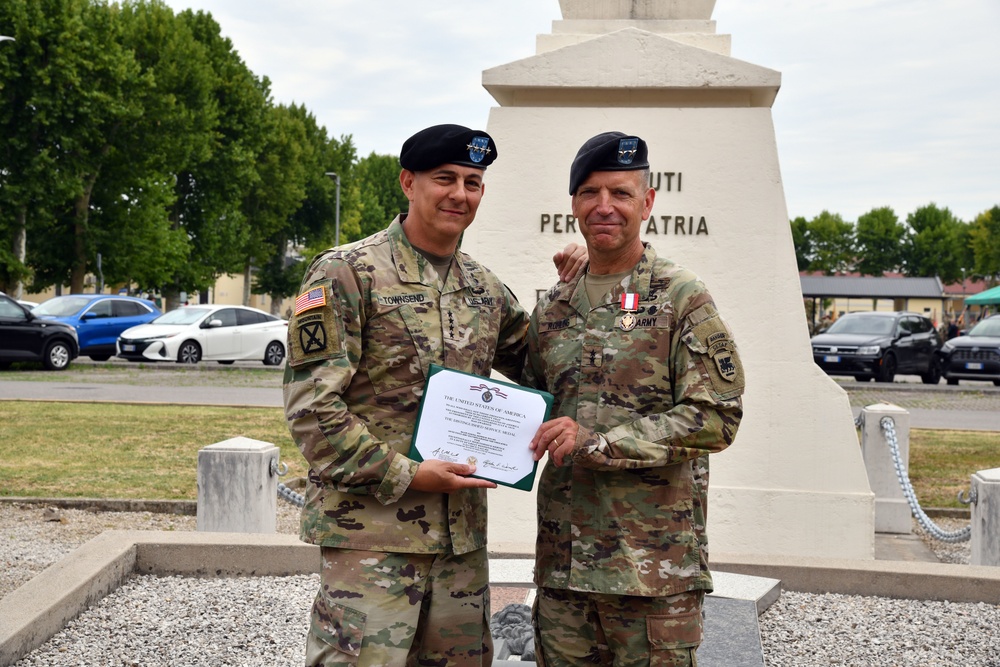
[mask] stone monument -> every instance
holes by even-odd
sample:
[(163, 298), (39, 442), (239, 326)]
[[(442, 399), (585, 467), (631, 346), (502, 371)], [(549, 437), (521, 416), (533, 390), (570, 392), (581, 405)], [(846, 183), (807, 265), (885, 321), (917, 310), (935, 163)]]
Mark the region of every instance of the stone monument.
[[(484, 202), (474, 225), (466, 232), (463, 248), (495, 270), (529, 309), (556, 278), (550, 257), (570, 241), (584, 242), (569, 208), (568, 175), (572, 158), (585, 139), (609, 129), (636, 134), (648, 141), (656, 201), (642, 236), (664, 255), (694, 271), (706, 282), (735, 333), (746, 369), (745, 417), (734, 445), (711, 459), (709, 535), (713, 552), (794, 555), (870, 559), (874, 556), (873, 502), (846, 393), (813, 364), (781, 177), (771, 111), (782, 80), (778, 72), (730, 57), (730, 36), (715, 34), (714, 0), (560, 0), (563, 20), (553, 22), (552, 34), (538, 36), (535, 56), (484, 71), (483, 84), (500, 105), (491, 109), (487, 128), (499, 145), (499, 160), (489, 169)], [(530, 553), (534, 551), (535, 495), (504, 488), (491, 493), (489, 545), (494, 552)]]

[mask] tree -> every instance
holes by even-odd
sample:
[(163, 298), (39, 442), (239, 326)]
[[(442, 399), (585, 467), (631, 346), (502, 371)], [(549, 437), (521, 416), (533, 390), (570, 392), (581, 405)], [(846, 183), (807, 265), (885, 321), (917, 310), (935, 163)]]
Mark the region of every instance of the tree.
[(828, 275), (848, 270), (851, 266), (855, 255), (854, 248), (854, 229), (850, 222), (845, 222), (839, 214), (834, 214), (824, 210), (808, 224), (808, 236), (812, 244), (813, 254), (810, 269), (824, 272)]
[[(127, 52), (114, 44), (119, 32), (106, 6), (95, 6), (88, 0), (6, 0), (0, 4), (0, 23), (17, 39), (0, 50), (0, 123), (4, 138), (0, 145), (0, 224), (5, 238), (1, 282), (17, 294), (23, 281), (32, 277), (36, 289), (68, 278), (73, 256), (85, 237), (86, 219), (76, 228), (56, 224), (56, 217), (71, 218), (76, 212), (70, 201), (85, 201), (97, 172), (95, 162), (101, 158), (100, 126), (113, 117), (124, 123), (137, 117), (137, 109), (129, 100), (109, 105), (117, 90), (139, 86), (138, 68)], [(30, 246), (35, 239), (50, 247), (40, 267), (28, 260)], [(90, 36), (96, 26), (99, 33)]]
[(122, 4), (119, 16), (123, 28), (122, 43), (131, 52), (144, 73), (156, 86), (141, 98), (142, 119), (118, 130), (91, 200), (91, 226), (95, 249), (104, 256), (103, 271), (108, 280), (120, 284), (137, 284), (150, 287), (164, 285), (179, 267), (186, 264), (191, 251), (189, 235), (170, 220), (169, 213), (176, 199), (176, 175), (210, 159), (215, 143), (215, 130), (219, 123), (218, 106), (214, 97), (215, 75), (205, 47), (196, 39), (190, 26), (159, 1)]
[(298, 207), (271, 239), (271, 255), (266, 261), (258, 258), (253, 285), (253, 293), (265, 293), (271, 296), (272, 311), (276, 314), (281, 300), (297, 293), (305, 268), (304, 261), (294, 255), (292, 249), (310, 245), (320, 249), (332, 246), (336, 236), (337, 204), (336, 183), (326, 174), (333, 172), (341, 178), (340, 217), (340, 243), (358, 236), (357, 208), (351, 187), (356, 153), (351, 136), (342, 136), (340, 140), (328, 139), (326, 128), (317, 124), (315, 117), (303, 107), (292, 104), (288, 110), (292, 117), (297, 118), (304, 131), (303, 154), (298, 161), (302, 168), (304, 196)]
[(373, 152), (358, 162), (356, 171), (359, 188), (360, 210), (360, 239), (386, 228), (398, 213), (407, 211), (408, 201), (399, 184), (400, 167), (398, 157), (391, 155), (380, 155)]
[(902, 254), (900, 244), (906, 233), (905, 227), (901, 224), (891, 207), (875, 208), (858, 218), (855, 228), (857, 259), (856, 268), (861, 275), (881, 276), (886, 272), (898, 270), (901, 263)]
[(975, 274), (988, 278), (993, 285), (1000, 281), (1000, 206), (995, 206), (979, 215), (969, 229), (969, 246), (973, 254)]
[(73, 109), (59, 126), (52, 128), (47, 140), (59, 151), (58, 169), (73, 179), (73, 197), (57, 220), (56, 232), (62, 237), (62, 244), (50, 245), (48, 271), (40, 272), (49, 284), (68, 278), (71, 293), (83, 292), (85, 276), (96, 268), (96, 251), (91, 226), (91, 200), (105, 167), (120, 147), (116, 142), (138, 125), (144, 124), (147, 98), (155, 94), (156, 80), (136, 59), (134, 52), (125, 45), (125, 24), (119, 11), (105, 4), (84, 3), (81, 14), (83, 30), (73, 35), (71, 46), (81, 55), (81, 66), (61, 88), (60, 93), (71, 98)]
[[(307, 144), (305, 126), (301, 117), (286, 106), (274, 106), (269, 111), (265, 133), (266, 141), (257, 162), (259, 177), (243, 201), (243, 212), (248, 224), (248, 234), (244, 249), (244, 305), (248, 304), (252, 281), (253, 266), (263, 266), (275, 259), (284, 257), (291, 232), (290, 228), (293, 217), (305, 198), (310, 166), (315, 163), (313, 147)], [(261, 286), (258, 282), (256, 289), (278, 289), (283, 292), (288, 285)]]
[(222, 37), (220, 26), (209, 13), (186, 11), (178, 14), (178, 19), (189, 27), (196, 41), (201, 44), (213, 76), (211, 90), (217, 121), (212, 130), (212, 151), (201, 161), (193, 161), (177, 171), (174, 180), (176, 202), (168, 214), (173, 228), (190, 240), (185, 261), (175, 267), (170, 279), (161, 286), (168, 308), (176, 307), (181, 291), (197, 291), (209, 288), (220, 275), (242, 272), (245, 265), (245, 248), (249, 234), (243, 206), (248, 193), (260, 177), (256, 162), (266, 141), (266, 118), (271, 104), (268, 80), (254, 75), (240, 58), (229, 39)]
[(798, 271), (805, 271), (809, 269), (812, 255), (812, 249), (809, 236), (809, 223), (804, 217), (800, 216), (790, 221)]
[(903, 243), (904, 272), (911, 277), (939, 277), (943, 282), (948, 283), (960, 280), (969, 267), (965, 266), (967, 259), (968, 232), (965, 224), (955, 218), (948, 208), (939, 208), (932, 203), (916, 210), (907, 216), (907, 223), (910, 229)]

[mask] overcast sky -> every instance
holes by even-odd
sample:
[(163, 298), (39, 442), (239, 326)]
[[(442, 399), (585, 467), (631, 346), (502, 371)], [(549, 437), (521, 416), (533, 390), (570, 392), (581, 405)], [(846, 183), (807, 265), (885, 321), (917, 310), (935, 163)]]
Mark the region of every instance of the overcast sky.
[[(782, 72), (782, 87), (773, 110), (789, 215), (811, 218), (826, 208), (851, 221), (874, 207), (892, 206), (901, 218), (928, 202), (947, 207), (966, 222), (1000, 201), (1000, 0), (718, 0), (714, 14), (718, 33), (732, 35), (732, 57)], [(176, 10), (191, 8), (211, 12), (253, 72), (269, 77), (276, 102), (305, 104), (332, 136), (352, 135), (360, 157), (372, 152), (398, 154), (402, 141), (415, 131), (432, 124), (450, 121), (484, 129), (494, 100), (481, 86), (482, 70), (534, 55), (536, 34), (551, 32), (552, 21), (562, 19), (556, 0), (166, 0)]]

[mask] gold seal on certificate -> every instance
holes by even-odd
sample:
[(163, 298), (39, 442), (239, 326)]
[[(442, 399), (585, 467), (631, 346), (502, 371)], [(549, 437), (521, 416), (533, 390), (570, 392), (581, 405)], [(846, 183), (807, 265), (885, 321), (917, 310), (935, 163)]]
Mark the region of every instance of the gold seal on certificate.
[(539, 426), (548, 419), (553, 399), (551, 394), (488, 378), (449, 369), (433, 364), (429, 370), (409, 457), (417, 460), (434, 459), (475, 465), (477, 469), (474, 476), (526, 491), (531, 491), (537, 466), (528, 447)]

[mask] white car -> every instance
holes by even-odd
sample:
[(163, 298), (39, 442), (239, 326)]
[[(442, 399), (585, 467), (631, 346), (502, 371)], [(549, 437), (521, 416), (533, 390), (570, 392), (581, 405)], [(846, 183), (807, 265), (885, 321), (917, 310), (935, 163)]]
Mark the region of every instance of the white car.
[(132, 327), (124, 331), (117, 340), (117, 356), (132, 361), (174, 361), (193, 364), (203, 360), (228, 364), (238, 360), (262, 360), (265, 365), (278, 366), (284, 361), (288, 321), (256, 309), (239, 306), (209, 305), (196, 305), (183, 307), (170, 311), (145, 324)]
[[(39, 303), (25, 300), (17, 300), (17, 302), (30, 310), (39, 305)], [(0, 291), (0, 295), (7, 295), (2, 291)]]

